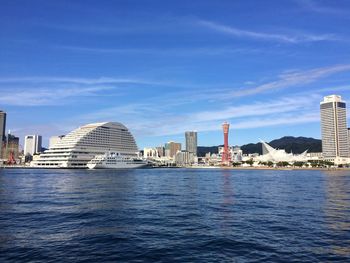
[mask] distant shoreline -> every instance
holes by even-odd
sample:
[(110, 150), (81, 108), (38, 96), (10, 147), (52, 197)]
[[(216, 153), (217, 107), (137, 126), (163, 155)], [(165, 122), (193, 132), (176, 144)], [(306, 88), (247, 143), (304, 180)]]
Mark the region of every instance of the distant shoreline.
[(303, 171), (306, 170), (325, 171), (350, 171), (350, 168), (299, 168), (295, 167), (285, 168), (281, 167), (277, 168), (273, 167), (229, 167), (221, 166), (223, 167), (215, 166), (211, 166), (207, 167), (203, 166), (201, 167), (190, 166), (186, 167), (182, 167), (180, 168), (191, 169), (215, 169), (234, 170), (299, 170)]
[[(278, 168), (272, 167), (235, 167), (215, 166), (188, 166), (184, 167), (149, 167), (145, 169), (171, 169), (175, 168), (180, 169), (206, 169), (210, 170), (212, 169), (233, 170), (265, 170), (286, 171), (290, 170), (295, 171), (301, 170), (299, 171), (313, 171), (311, 170), (320, 171), (350, 171), (350, 168), (303, 168), (291, 167), (287, 168), (279, 167)], [(0, 170), (3, 169), (39, 169), (37, 170), (43, 169), (47, 169), (54, 170), (58, 169), (63, 170), (61, 169), (78, 170), (90, 170), (87, 168), (56, 168), (42, 167), (42, 168), (27, 166), (0, 166)], [(103, 170), (104, 169), (99, 169), (99, 170)], [(141, 169), (143, 168), (138, 168)]]

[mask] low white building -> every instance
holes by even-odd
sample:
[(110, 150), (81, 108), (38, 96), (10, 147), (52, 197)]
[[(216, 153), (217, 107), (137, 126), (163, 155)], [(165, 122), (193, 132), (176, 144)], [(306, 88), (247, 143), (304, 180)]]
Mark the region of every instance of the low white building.
[(307, 155), (307, 151), (303, 152), (302, 154), (298, 154), (288, 153), (283, 149), (275, 149), (269, 145), (265, 142), (262, 141), (263, 147), (265, 148), (266, 152), (265, 154), (258, 156), (253, 159), (256, 161), (264, 162), (268, 162), (270, 161), (275, 163), (280, 162), (304, 162), (308, 160)]
[(321, 152), (311, 152), (306, 154), (308, 160), (317, 161), (323, 160), (323, 153)]
[[(239, 146), (229, 146), (229, 150), (230, 160), (233, 162), (241, 162), (243, 158), (243, 152)], [(218, 147), (218, 157), (221, 158), (222, 158), (223, 150), (224, 152), (224, 147)]]
[(143, 153), (143, 157), (147, 159), (157, 159), (159, 157), (158, 150), (155, 148), (144, 148)]

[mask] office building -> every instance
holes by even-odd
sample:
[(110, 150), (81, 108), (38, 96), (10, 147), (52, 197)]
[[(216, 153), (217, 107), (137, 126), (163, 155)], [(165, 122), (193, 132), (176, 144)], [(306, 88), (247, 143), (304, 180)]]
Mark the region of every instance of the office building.
[(197, 132), (195, 131), (187, 131), (186, 133), (185, 131), (186, 147), (186, 151), (195, 155), (197, 155)]
[[(350, 155), (350, 128), (348, 128), (348, 145), (349, 145), (349, 155)], [(350, 156), (349, 157), (350, 157)]]
[(38, 135), (27, 135), (26, 137), (25, 135), (24, 146), (24, 156), (29, 155), (33, 156), (33, 155), (41, 152), (42, 144), (42, 136)]
[(191, 165), (198, 162), (198, 158), (196, 157), (194, 153), (191, 153), (187, 151), (178, 151), (175, 155), (175, 161), (176, 165), (181, 166)]
[(134, 137), (130, 132), (123, 124), (116, 122), (105, 122), (103, 123), (96, 123), (90, 124), (80, 127), (66, 135), (62, 139), (40, 155), (39, 159), (31, 162), (31, 166), (35, 167), (60, 168), (87, 168), (87, 163), (93, 159), (97, 155), (102, 155), (109, 152), (115, 152), (119, 156), (135, 158), (138, 156), (138, 149)]
[(346, 108), (346, 103), (342, 100), (341, 96), (335, 95), (329, 95), (331, 96), (326, 96), (322, 102), (320, 102), (321, 120), (322, 148), (323, 156), (325, 160), (334, 162), (338, 164), (342, 163), (346, 163), (349, 156), (349, 152), (348, 133), (347, 129)]
[(6, 113), (2, 111), (0, 111), (0, 158), (2, 158), (3, 149), (5, 145), (6, 135), (5, 137), (6, 125)]
[(176, 153), (179, 151), (181, 151), (181, 143), (171, 142), (173, 141), (166, 143), (165, 146), (165, 156), (169, 158), (174, 158)]
[(165, 155), (165, 150), (163, 146), (158, 146), (160, 147), (156, 147), (156, 149), (158, 153), (158, 157), (164, 157)]

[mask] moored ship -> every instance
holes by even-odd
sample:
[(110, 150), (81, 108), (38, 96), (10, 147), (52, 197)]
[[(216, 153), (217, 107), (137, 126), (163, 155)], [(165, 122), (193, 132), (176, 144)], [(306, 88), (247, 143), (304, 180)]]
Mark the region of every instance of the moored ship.
[(147, 166), (147, 162), (141, 159), (134, 157), (122, 155), (121, 153), (117, 152), (109, 152), (102, 155), (98, 155), (93, 158), (92, 160), (87, 163), (87, 167), (90, 169), (120, 169), (141, 168)]

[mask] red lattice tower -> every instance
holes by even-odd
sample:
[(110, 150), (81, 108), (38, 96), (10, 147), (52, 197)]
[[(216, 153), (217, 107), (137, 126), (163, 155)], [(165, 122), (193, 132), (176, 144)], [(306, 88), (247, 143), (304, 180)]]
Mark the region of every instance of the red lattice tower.
[(12, 165), (16, 164), (15, 157), (14, 158), (14, 153), (12, 150), (9, 154), (9, 156), (7, 162), (8, 165)]
[(228, 143), (228, 137), (230, 124), (226, 122), (224, 122), (222, 126), (223, 127), (224, 139), (224, 150), (222, 156), (222, 162), (224, 163), (228, 163), (230, 160), (229, 148)]

